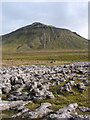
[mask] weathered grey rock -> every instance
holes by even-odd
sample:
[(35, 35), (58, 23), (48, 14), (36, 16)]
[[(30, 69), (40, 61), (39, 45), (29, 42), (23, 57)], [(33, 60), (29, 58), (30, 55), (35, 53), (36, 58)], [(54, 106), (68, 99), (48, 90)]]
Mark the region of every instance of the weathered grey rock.
[(69, 82), (72, 87), (75, 86), (75, 82), (73, 81), (69, 81)]
[(22, 111), (24, 109), (24, 105), (20, 105), (22, 104), (19, 105), (14, 108), (12, 108), (16, 111)]
[(60, 82), (65, 82), (66, 81), (63, 77), (62, 79), (61, 77)]
[(11, 94), (18, 96), (21, 95), (21, 92), (17, 90), (16, 91), (12, 91)]
[(39, 88), (35, 88), (37, 89), (33, 89), (31, 92), (33, 93), (32, 99), (35, 100), (42, 100), (48, 98), (54, 99), (54, 97), (53, 93), (48, 91), (48, 90), (45, 89), (39, 90)]
[(55, 98), (52, 92), (47, 91), (46, 94), (46, 98), (49, 98), (54, 99)]
[(20, 116), (29, 111), (29, 108), (25, 108), (24, 106), (24, 109), (20, 112), (19, 112), (16, 114), (9, 117), (10, 118), (15, 118)]
[[(51, 120), (55, 120), (64, 119), (68, 118), (67, 119), (72, 117), (71, 114), (77, 115), (77, 111), (76, 113), (75, 110), (78, 106), (77, 103), (73, 103), (71, 104), (66, 107), (64, 107), (60, 109), (55, 113), (57, 114), (50, 114), (48, 118), (48, 120), (50, 119)], [(73, 111), (74, 111), (74, 112), (73, 113)]]
[(90, 108), (88, 108), (83, 106), (78, 108), (83, 112), (90, 112)]
[(12, 85), (19, 84), (23, 84), (23, 82), (21, 78), (20, 80), (20, 76), (12, 76), (10, 79)]
[(76, 85), (75, 84), (74, 81), (68, 81), (64, 86), (60, 88), (60, 91), (65, 90), (68, 92), (72, 92), (72, 87)]
[(8, 87), (4, 86), (2, 88), (2, 94), (6, 94), (10, 92), (11, 88), (11, 86)]
[(7, 110), (11, 108), (15, 107), (19, 105), (25, 105), (29, 103), (30, 102), (32, 101), (25, 102), (21, 100), (22, 101), (0, 101), (0, 110), (3, 110), (1, 111), (6, 110)]
[(60, 83), (60, 81), (56, 80), (56, 85), (59, 85)]
[(69, 119), (74, 120), (90, 120), (90, 115), (86, 114), (87, 115), (79, 115), (73, 116)]
[(81, 90), (86, 90), (87, 89), (85, 85), (83, 84), (85, 83), (77, 83), (77, 88)]
[(86, 80), (83, 80), (84, 85), (86, 86), (90, 85), (90, 81)]
[(71, 92), (72, 90), (71, 86), (68, 82), (68, 84), (66, 84), (64, 88), (67, 92)]
[(9, 96), (8, 94), (8, 100), (18, 100), (15, 98), (18, 98), (14, 95), (10, 94)]
[(29, 118), (33, 119), (45, 116), (46, 115), (49, 113), (54, 112), (48, 108), (46, 108), (52, 105), (49, 103), (41, 103), (41, 106), (33, 111), (31, 112), (27, 112), (29, 113), (24, 114), (22, 118)]

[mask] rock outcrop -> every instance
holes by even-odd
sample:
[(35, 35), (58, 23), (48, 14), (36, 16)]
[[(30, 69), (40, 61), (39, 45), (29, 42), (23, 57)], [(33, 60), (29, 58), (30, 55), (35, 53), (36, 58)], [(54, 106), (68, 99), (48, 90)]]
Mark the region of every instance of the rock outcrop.
[[(56, 97), (58, 97), (58, 93), (60, 94), (65, 92), (69, 94), (71, 94), (73, 93), (73, 89), (77, 89), (77, 91), (83, 93), (83, 92), (88, 90), (89, 80), (88, 81), (89, 68), (90, 62), (78, 62), (76, 63), (69, 63), (71, 64), (45, 66), (43, 65), (24, 65), (18, 66), (4, 67), (0, 67), (0, 111), (2, 111), (12, 109), (18, 112), (15, 114), (10, 116), (10, 118), (18, 118), (16, 117), (35, 119), (33, 118), (46, 117), (43, 119), (57, 120), (62, 118), (69, 119), (79, 119), (89, 118), (89, 115), (79, 115), (76, 111), (77, 108), (83, 112), (90, 112), (90, 108), (88, 108), (85, 106), (78, 106), (77, 103), (73, 103), (65, 107), (61, 108), (56, 112), (53, 112), (53, 110), (47, 107), (53, 106), (52, 105), (50, 102), (50, 100), (56, 100)], [(27, 104), (30, 102), (34, 103), (38, 101), (48, 100), (49, 98), (49, 103), (41, 103), (41, 106), (37, 108), (35, 108), (32, 112), (27, 106), (26, 108), (26, 104)], [(55, 85), (56, 89), (54, 91), (53, 88)], [(1, 99), (1, 95), (2, 97), (2, 102)], [(73, 117), (72, 115), (73, 113)]]

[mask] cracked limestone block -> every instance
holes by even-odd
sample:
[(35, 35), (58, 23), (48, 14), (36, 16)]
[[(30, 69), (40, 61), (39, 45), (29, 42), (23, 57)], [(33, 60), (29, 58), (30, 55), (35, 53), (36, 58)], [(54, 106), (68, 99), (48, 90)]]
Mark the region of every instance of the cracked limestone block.
[(47, 107), (50, 107), (52, 105), (49, 103), (41, 103), (41, 106), (33, 111), (31, 112), (27, 112), (29, 113), (24, 114), (22, 118), (29, 118), (33, 119), (45, 116), (46, 115), (49, 113), (54, 112)]

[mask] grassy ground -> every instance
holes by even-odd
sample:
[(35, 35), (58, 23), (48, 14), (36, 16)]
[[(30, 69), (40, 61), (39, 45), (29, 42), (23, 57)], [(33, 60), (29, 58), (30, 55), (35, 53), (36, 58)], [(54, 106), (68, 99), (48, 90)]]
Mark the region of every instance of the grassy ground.
[(30, 65), (34, 64), (39, 65), (37, 64), (44, 65), (55, 65), (67, 63), (73, 62), (84, 61), (88, 61), (88, 52), (85, 50), (67, 50), (63, 51), (63, 50), (61, 51), (28, 51), (24, 52), (26, 51), (22, 52), (24, 51), (18, 52), (14, 51), (4, 52), (2, 54), (2, 66), (11, 66), (16, 65), (14, 66), (19, 65)]

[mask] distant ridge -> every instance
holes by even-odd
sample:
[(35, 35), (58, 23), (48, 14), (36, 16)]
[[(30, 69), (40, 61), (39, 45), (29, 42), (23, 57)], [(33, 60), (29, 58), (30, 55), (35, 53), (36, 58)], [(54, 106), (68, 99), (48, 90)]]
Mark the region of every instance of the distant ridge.
[(67, 29), (57, 28), (53, 26), (47, 25), (37, 22), (36, 22), (32, 24), (21, 28), (8, 34), (2, 36), (2, 42), (3, 50), (11, 49), (14, 50), (55, 50), (72, 49), (87, 49), (88, 44), (88, 40), (82, 37), (75, 32), (73, 32)]

